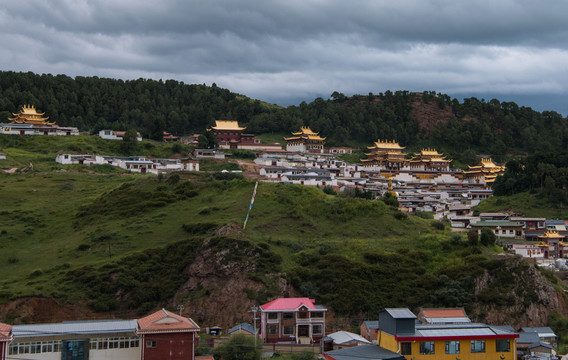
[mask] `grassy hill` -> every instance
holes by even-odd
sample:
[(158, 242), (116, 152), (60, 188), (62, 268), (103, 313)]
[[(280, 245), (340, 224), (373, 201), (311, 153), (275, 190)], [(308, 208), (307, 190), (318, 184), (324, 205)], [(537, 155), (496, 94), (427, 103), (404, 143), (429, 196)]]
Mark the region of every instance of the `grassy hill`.
[[(150, 175), (95, 172), (86, 167), (55, 165), (53, 154), (60, 150), (74, 148), (102, 153), (113, 149), (97, 147), (99, 140), (88, 138), (51, 138), (37, 137), (16, 140), (0, 138), (12, 166), (26, 166), (32, 160), (36, 165), (26, 172), (0, 175), (0, 303), (8, 304), (27, 296), (52, 298), (60, 304), (85, 304), (84, 313), (102, 312), (122, 317), (145, 313), (157, 307), (183, 304), (194, 313), (192, 317), (200, 323), (230, 325), (245, 319), (249, 307), (279, 296), (297, 295), (315, 297), (338, 316), (345, 316), (354, 321), (371, 318), (383, 307), (465, 306), (472, 318), (490, 321), (494, 313), (505, 314), (512, 324), (525, 324), (536, 319), (526, 317), (530, 306), (542, 306), (544, 315), (556, 308), (563, 314), (566, 309), (555, 307), (562, 285), (554, 276), (518, 259), (493, 256), (502, 250), (497, 246), (483, 247), (469, 245), (463, 235), (453, 233), (441, 223), (401, 213), (380, 201), (329, 195), (314, 187), (266, 183), (260, 183), (246, 231), (242, 228), (255, 182), (234, 175), (211, 172), (174, 174), (163, 179)], [(34, 321), (33, 314), (0, 309), (0, 316), (15, 321)], [(152, 144), (150, 150), (143, 143), (141, 149), (168, 153), (170, 145)], [(538, 322), (543, 325), (547, 318), (539, 318)], [(101, 146), (115, 146), (112, 142)]]
[(549, 219), (568, 219), (568, 211), (567, 204), (563, 204), (553, 203), (544, 196), (538, 193), (523, 192), (513, 195), (492, 197), (479, 204), (476, 208), (479, 212), (501, 212), (501, 211), (518, 213), (530, 217), (543, 217)]

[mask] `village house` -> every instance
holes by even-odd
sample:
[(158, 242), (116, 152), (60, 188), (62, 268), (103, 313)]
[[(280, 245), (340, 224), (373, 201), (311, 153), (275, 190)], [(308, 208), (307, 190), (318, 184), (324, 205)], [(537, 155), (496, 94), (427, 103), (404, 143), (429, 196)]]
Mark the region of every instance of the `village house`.
[(379, 326), (377, 338), (377, 345), (394, 352), (398, 352), (408, 358), (433, 359), (442, 359), (453, 360), (457, 357), (464, 360), (469, 360), (482, 358), (498, 358), (504, 360), (516, 360), (516, 340), (520, 335), (484, 324), (467, 322), (459, 323), (424, 323), (416, 322), (417, 318), (410, 310), (403, 308), (391, 308), (379, 311)]
[(338, 331), (328, 335), (322, 339), (324, 351), (338, 350), (340, 349), (358, 346), (364, 345), (371, 344), (371, 342), (363, 337), (357, 334), (345, 331)]
[(224, 152), (211, 149), (195, 149), (193, 152), (193, 156), (197, 159), (217, 159), (221, 160), (225, 159), (226, 154)]
[(0, 160), (5, 160), (6, 158), (6, 154), (1, 152), (0, 153)]
[(260, 306), (260, 318), (261, 322), (260, 335), (262, 339), (265, 343), (276, 343), (283, 342), (301, 344), (309, 344), (318, 343), (325, 336), (325, 314), (327, 309), (320, 305), (316, 305), (314, 299), (304, 298), (279, 298), (270, 302)]
[(371, 342), (376, 343), (377, 337), (377, 330), (379, 326), (378, 321), (365, 321), (361, 324), (360, 329), (360, 335), (364, 338)]
[(351, 154), (355, 149), (355, 151), (358, 150), (350, 147), (329, 147), (325, 149), (326, 154), (327, 153), (337, 155), (347, 154)]
[(0, 123), (0, 134), (17, 135), (42, 135), (65, 136), (74, 136), (79, 135), (78, 129), (74, 127), (62, 127), (57, 125), (53, 122), (48, 122), (48, 117), (44, 117), (44, 113), (38, 113), (33, 105), (24, 105), (19, 113), (13, 113), (14, 118), (7, 118), (11, 123)]
[[(111, 140), (123, 140), (124, 136), (126, 133), (126, 131), (117, 131), (106, 129), (104, 130), (100, 130), (98, 134), (98, 136), (102, 138), (102, 139)], [(135, 133), (137, 134), (136, 140), (140, 142), (142, 141), (142, 138), (139, 132)]]
[(471, 224), (470, 225), (471, 229), (477, 230), (480, 235), (483, 228), (488, 228), (499, 238), (518, 238), (523, 236), (523, 226), (521, 223), (504, 220), (495, 220), (489, 221), (481, 221)]
[(232, 327), (232, 328), (228, 330), (227, 334), (230, 335), (243, 334), (249, 336), (254, 336), (259, 331), (254, 329), (254, 326), (248, 323), (242, 323)]
[(60, 359), (73, 360), (89, 359), (94, 360), (139, 360), (186, 359), (193, 360), (198, 341), (199, 326), (190, 319), (183, 317), (162, 309), (146, 317), (136, 320), (101, 320), (71, 321), (59, 323), (41, 324), (30, 324), (9, 326), (4, 324), (0, 324), (0, 349), (9, 342), (6, 350), (0, 352), (0, 360), (7, 359), (54, 360)]
[(467, 315), (464, 308), (420, 308), (417, 318), (421, 323), (428, 324), (438, 324), (443, 323), (447, 324), (466, 323), (470, 323), (471, 321)]

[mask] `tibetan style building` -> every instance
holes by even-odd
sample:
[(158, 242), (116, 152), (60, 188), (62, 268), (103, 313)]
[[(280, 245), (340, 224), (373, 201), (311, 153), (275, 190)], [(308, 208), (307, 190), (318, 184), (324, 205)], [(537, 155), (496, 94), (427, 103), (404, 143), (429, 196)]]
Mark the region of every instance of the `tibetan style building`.
[(291, 152), (314, 153), (324, 153), (324, 141), (326, 138), (319, 137), (319, 133), (314, 132), (308, 127), (301, 127), (300, 131), (291, 133), (293, 136), (288, 138), (284, 138), (287, 144), (286, 146), (286, 150)]
[(216, 120), (216, 125), (211, 127), (211, 130), (217, 138), (219, 145), (229, 145), (230, 148), (237, 148), (237, 144), (250, 141), (254, 143), (254, 135), (247, 136), (243, 136), (244, 131), (247, 127), (240, 127), (237, 121)]
[(411, 170), (427, 171), (436, 172), (446, 172), (450, 170), (450, 164), (451, 160), (446, 159), (444, 155), (439, 153), (434, 149), (423, 149), (410, 160), (410, 166)]
[(19, 114), (12, 113), (14, 117), (8, 119), (13, 124), (31, 124), (35, 126), (55, 125), (56, 123), (48, 122), (48, 117), (42, 116), (46, 113), (38, 113), (33, 105), (24, 105)]
[(564, 258), (565, 255), (568, 254), (568, 245), (562, 241), (566, 239), (566, 236), (561, 235), (556, 231), (547, 231), (542, 235), (538, 237), (541, 242), (537, 245), (541, 250), (544, 255), (544, 258)]
[(11, 123), (0, 124), (0, 133), (4, 134), (19, 135), (78, 135), (79, 133), (77, 128), (71, 127), (62, 127), (58, 126), (53, 122), (48, 122), (48, 117), (44, 117), (44, 113), (38, 113), (33, 105), (24, 105), (19, 113), (12, 113), (13, 117), (8, 119)]
[(393, 173), (396, 173), (404, 167), (409, 165), (409, 160), (405, 158), (406, 154), (403, 151), (406, 147), (401, 147), (398, 142), (385, 140), (385, 141), (377, 140), (373, 146), (368, 147), (370, 153), (366, 154), (369, 159), (362, 159), (363, 165), (366, 166), (378, 166), (381, 170)]
[(474, 182), (480, 184), (485, 184), (486, 188), (491, 188), (497, 176), (504, 174), (505, 170), (505, 165), (498, 165), (493, 162), (491, 158), (482, 158), (480, 165), (474, 166), (467, 166), (470, 168), (468, 170), (463, 172), (465, 176), (470, 182)]
[(237, 121), (221, 120), (216, 120), (216, 125), (211, 127), (210, 131), (216, 136), (219, 144), (219, 148), (224, 149), (235, 149), (256, 150), (277, 149), (281, 149), (281, 144), (264, 144), (252, 134), (245, 134), (244, 131), (246, 127), (240, 127)]

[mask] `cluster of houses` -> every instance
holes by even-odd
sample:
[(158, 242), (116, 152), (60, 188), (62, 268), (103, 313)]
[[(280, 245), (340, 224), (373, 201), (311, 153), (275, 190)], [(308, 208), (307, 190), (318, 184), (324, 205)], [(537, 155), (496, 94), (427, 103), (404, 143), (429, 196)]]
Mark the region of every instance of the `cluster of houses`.
[(125, 170), (144, 174), (148, 173), (157, 174), (170, 171), (199, 171), (199, 161), (188, 158), (183, 159), (177, 158), (155, 158), (149, 159), (143, 156), (130, 156), (126, 157), (84, 154), (82, 155), (64, 154), (58, 154), (55, 160), (58, 163), (65, 165), (84, 165), (88, 166), (99, 165), (109, 165), (119, 167)]
[[(517, 331), (509, 326), (495, 326), (472, 322), (467, 316), (463, 308), (421, 309), (417, 316), (407, 308), (388, 308), (379, 312), (378, 321), (364, 321), (359, 334), (346, 331), (326, 332), (326, 308), (309, 298), (279, 298), (255, 308), (254, 324), (245, 323), (233, 326), (224, 337), (220, 328), (209, 328), (210, 333), (215, 335), (215, 340), (223, 340), (237, 333), (262, 339), (264, 353), (309, 351), (323, 355), (327, 360), (392, 359), (422, 359), (457, 358), (461, 359), (498, 358), (502, 360), (516, 360), (525, 356), (537, 356), (542, 359), (550, 359), (554, 356), (558, 338), (550, 328), (522, 328)], [(0, 323), (0, 360), (9, 359), (67, 360), (84, 359), (149, 359), (194, 359), (199, 340), (198, 332), (203, 330), (191, 319), (162, 309), (140, 319), (126, 320), (72, 321), (63, 323), (11, 325)], [(221, 341), (208, 341), (206, 345), (218, 346)], [(255, 316), (259, 310), (260, 318)]]

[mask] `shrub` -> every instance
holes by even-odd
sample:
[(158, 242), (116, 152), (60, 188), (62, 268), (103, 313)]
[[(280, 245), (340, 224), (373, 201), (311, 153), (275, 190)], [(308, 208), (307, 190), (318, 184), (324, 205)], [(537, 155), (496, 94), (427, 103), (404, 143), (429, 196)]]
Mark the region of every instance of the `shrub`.
[(468, 244), (471, 246), (477, 246), (478, 244), (479, 238), (478, 233), (476, 230), (472, 229), (473, 230), (469, 230), (467, 234)]
[(329, 186), (325, 186), (323, 189), (323, 192), (326, 194), (330, 195), (334, 195), (338, 194), (334, 191), (333, 187)]

